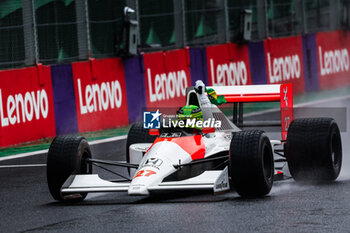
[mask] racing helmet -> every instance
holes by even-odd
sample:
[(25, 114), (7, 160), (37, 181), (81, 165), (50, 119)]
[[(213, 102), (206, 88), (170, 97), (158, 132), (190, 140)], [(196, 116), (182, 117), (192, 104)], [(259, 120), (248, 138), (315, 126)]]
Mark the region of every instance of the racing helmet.
[(187, 105), (183, 107), (182, 108), (181, 106), (177, 112), (178, 121), (179, 120), (194, 119), (199, 120), (203, 120), (203, 114), (201, 108), (195, 105)]

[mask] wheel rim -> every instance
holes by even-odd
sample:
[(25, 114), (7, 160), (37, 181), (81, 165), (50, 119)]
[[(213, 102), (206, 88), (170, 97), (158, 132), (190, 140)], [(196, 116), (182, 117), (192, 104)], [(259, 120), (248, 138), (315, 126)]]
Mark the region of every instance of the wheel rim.
[(91, 157), (89, 151), (85, 150), (82, 156), (81, 165), (81, 174), (91, 174), (92, 172), (92, 167), (91, 163), (87, 163), (86, 160), (87, 159), (89, 159)]
[(264, 173), (265, 177), (269, 180), (271, 180), (273, 175), (273, 168), (272, 164), (273, 162), (271, 158), (271, 153), (269, 148), (266, 144), (264, 147), (263, 154), (263, 165)]
[(339, 166), (340, 162), (340, 149), (339, 138), (338, 138), (336, 133), (333, 133), (332, 135), (331, 152), (331, 156), (333, 167), (336, 168)]

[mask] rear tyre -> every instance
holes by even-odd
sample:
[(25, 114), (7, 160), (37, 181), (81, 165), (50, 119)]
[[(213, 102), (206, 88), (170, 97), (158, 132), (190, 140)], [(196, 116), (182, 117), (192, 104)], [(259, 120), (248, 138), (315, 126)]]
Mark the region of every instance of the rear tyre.
[(297, 181), (309, 182), (332, 181), (336, 179), (339, 175), (342, 163), (342, 149), (340, 132), (337, 124), (333, 118), (306, 118), (304, 119), (295, 119), (291, 124), (288, 130), (286, 152), (289, 170), (293, 178)]
[(86, 197), (87, 193), (78, 193), (66, 195), (62, 195), (61, 188), (64, 183), (70, 175), (75, 174), (92, 174), (92, 165), (85, 162), (85, 159), (91, 158), (91, 151), (87, 141), (84, 137), (67, 135), (68, 136), (57, 136), (53, 141), (50, 146), (47, 158), (47, 179), (49, 190), (54, 199), (60, 201), (65, 201), (69, 200), (80, 201)]
[(272, 188), (274, 176), (274, 161), (271, 146), (269, 139), (262, 131), (254, 130), (250, 131), (242, 131), (234, 133), (230, 146), (230, 169), (231, 183), (239, 195), (245, 197), (261, 197), (267, 195)]

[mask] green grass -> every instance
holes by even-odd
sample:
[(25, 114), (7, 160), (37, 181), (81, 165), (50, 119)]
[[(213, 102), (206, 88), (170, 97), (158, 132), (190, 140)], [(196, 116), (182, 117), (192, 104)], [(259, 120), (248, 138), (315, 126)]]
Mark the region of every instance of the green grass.
[[(0, 149), (0, 157), (16, 154), (31, 152), (35, 151), (48, 149), (53, 139), (54, 138), (45, 138), (47, 139), (43, 139), (33, 142), (25, 143), (18, 145)], [(126, 135), (129, 129), (129, 125), (128, 127), (126, 127), (111, 129), (100, 131), (93, 132), (79, 133), (78, 135), (84, 136), (88, 141), (92, 141), (102, 139), (113, 137), (117, 136)]]

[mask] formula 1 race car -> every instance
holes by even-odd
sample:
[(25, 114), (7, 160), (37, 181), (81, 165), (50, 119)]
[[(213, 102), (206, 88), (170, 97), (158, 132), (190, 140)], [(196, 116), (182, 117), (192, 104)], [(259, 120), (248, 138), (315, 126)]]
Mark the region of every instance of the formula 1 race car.
[[(133, 124), (128, 134), (126, 146), (126, 162), (93, 159), (88, 143), (84, 137), (78, 136), (57, 136), (53, 141), (48, 152), (47, 163), (47, 179), (50, 192), (54, 199), (61, 201), (72, 200), (83, 200), (89, 192), (115, 192), (124, 191), (131, 195), (149, 195), (156, 191), (193, 190), (211, 190), (215, 193), (221, 193), (225, 191), (234, 190), (242, 197), (261, 197), (267, 195), (271, 189), (274, 181), (291, 177), (298, 181), (307, 182), (332, 181), (336, 179), (340, 172), (342, 161), (342, 150), (340, 132), (336, 122), (330, 118), (293, 119), (293, 99), (291, 83), (278, 85), (232, 86), (210, 87), (215, 90), (217, 96), (224, 96), (226, 104), (233, 104), (233, 116), (230, 120), (216, 105), (204, 109), (201, 99), (204, 95), (193, 88), (187, 90), (186, 106), (198, 106), (203, 109), (203, 117), (214, 119), (221, 122), (220, 127), (185, 128), (177, 127), (162, 127), (158, 129), (145, 129), (142, 123)], [(282, 135), (282, 140), (270, 140), (262, 130), (240, 130), (243, 125), (243, 103), (267, 101), (280, 102), (281, 118), (279, 123)], [(131, 178), (118, 174), (125, 180), (104, 180), (97, 174), (92, 174), (92, 165), (112, 165), (128, 169)]]

